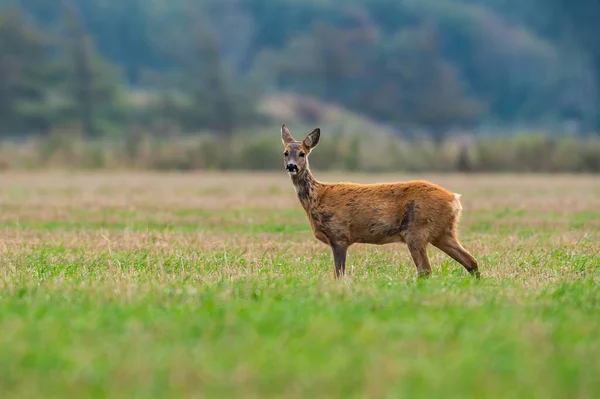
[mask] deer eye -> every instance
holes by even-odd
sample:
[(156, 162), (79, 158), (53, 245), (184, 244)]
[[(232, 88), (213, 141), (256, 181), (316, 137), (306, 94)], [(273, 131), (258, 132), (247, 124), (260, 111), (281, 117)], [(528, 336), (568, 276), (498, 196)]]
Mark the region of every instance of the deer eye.
[(306, 155), (302, 152), (300, 153), (299, 154), (300, 157), (304, 157)]
[(288, 151), (285, 151), (283, 155), (287, 157), (289, 155)]

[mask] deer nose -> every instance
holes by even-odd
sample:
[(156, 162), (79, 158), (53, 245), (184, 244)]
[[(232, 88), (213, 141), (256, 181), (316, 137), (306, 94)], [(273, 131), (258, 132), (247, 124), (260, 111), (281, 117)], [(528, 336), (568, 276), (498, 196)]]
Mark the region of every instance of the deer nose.
[(298, 172), (298, 169), (296, 164), (294, 163), (288, 163), (286, 167), (286, 170), (290, 172)]

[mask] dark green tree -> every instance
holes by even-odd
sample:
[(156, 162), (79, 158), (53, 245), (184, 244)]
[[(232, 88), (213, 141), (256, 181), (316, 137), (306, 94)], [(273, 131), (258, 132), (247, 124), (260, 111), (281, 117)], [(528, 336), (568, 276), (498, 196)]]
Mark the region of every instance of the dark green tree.
[(102, 119), (110, 119), (114, 121), (122, 117), (121, 113), (122, 107), (119, 97), (118, 75), (115, 69), (96, 52), (93, 42), (86, 29), (78, 8), (75, 2), (71, 0), (62, 0), (62, 7), (65, 34), (62, 48), (63, 52), (62, 62), (64, 75), (63, 80), (64, 84), (63, 88), (66, 99), (63, 105), (63, 115), (65, 119), (75, 118), (80, 121), (82, 132), (87, 137), (93, 137), (103, 133)]
[(391, 74), (385, 82), (387, 86), (396, 85), (397, 101), (394, 109), (390, 109), (390, 119), (405, 125), (421, 126), (427, 129), (436, 143), (440, 144), (445, 139), (448, 129), (454, 126), (464, 126), (476, 121), (482, 112), (482, 104), (468, 95), (463, 82), (454, 66), (440, 55), (437, 33), (431, 26), (425, 24), (416, 28), (403, 31), (391, 44), (390, 52), (385, 55), (391, 60), (390, 70)]
[(208, 22), (211, 18), (211, 10), (189, 1), (186, 5), (186, 26), (189, 30), (186, 40), (182, 40), (177, 45), (165, 50), (175, 61), (180, 69), (183, 82), (181, 90), (190, 96), (189, 108), (183, 112), (184, 127), (188, 130), (209, 129), (228, 141), (236, 128), (254, 123), (260, 116), (257, 110), (257, 100), (260, 94), (255, 85), (227, 61), (224, 55), (222, 46), (212, 26), (216, 21)]
[(544, 6), (550, 10), (550, 18), (546, 20), (545, 29), (547, 33), (550, 29), (550, 26), (558, 27), (558, 34), (571, 40), (573, 44), (582, 48), (588, 53), (593, 67), (593, 71), (595, 78), (595, 102), (596, 116), (594, 126), (597, 133), (600, 134), (600, 33), (599, 29), (600, 13), (600, 2), (593, 0), (581, 0), (576, 2), (563, 0), (550, 0), (544, 3)]
[(46, 53), (50, 45), (41, 31), (25, 22), (22, 12), (15, 8), (1, 10), (0, 15), (0, 134), (20, 134), (26, 132), (45, 132), (50, 128), (51, 120), (46, 104), (50, 95), (50, 75), (53, 70)]

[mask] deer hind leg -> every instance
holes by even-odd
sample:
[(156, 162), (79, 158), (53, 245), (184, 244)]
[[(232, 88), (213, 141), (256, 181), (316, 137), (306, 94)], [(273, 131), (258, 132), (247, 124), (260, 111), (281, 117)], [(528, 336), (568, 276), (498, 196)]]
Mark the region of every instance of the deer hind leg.
[(331, 246), (333, 254), (334, 259), (335, 271), (335, 275), (336, 279), (341, 277), (345, 275), (346, 260), (347, 252), (347, 246), (344, 246), (335, 244)]
[(427, 241), (411, 239), (408, 238), (406, 242), (412, 258), (417, 268), (419, 278), (425, 278), (430, 276), (432, 271), (429, 259), (427, 252)]
[(463, 266), (469, 273), (477, 278), (480, 278), (480, 274), (477, 260), (466, 250), (462, 246), (456, 237), (451, 234), (447, 234), (438, 239), (434, 242), (431, 243), (444, 252)]

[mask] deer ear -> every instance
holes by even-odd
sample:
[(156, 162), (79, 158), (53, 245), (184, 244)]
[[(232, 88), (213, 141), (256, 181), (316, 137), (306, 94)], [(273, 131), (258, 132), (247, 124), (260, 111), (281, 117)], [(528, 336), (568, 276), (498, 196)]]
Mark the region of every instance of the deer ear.
[(303, 142), (304, 146), (305, 146), (310, 149), (316, 147), (319, 141), (320, 137), (320, 128), (317, 128), (307, 135)]
[(295, 141), (295, 140), (292, 136), (289, 130), (285, 125), (286, 124), (282, 124), (281, 131), (281, 135), (283, 144), (285, 145), (291, 142)]

